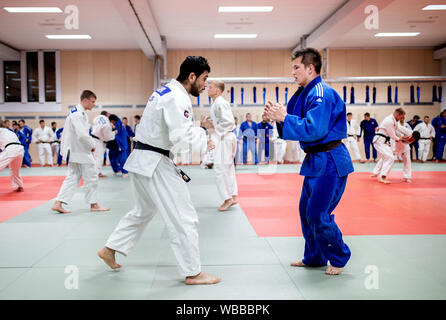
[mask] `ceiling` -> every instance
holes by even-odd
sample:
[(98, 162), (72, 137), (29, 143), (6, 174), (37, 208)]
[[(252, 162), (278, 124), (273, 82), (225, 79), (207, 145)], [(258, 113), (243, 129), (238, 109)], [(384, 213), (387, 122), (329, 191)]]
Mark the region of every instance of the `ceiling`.
[[(377, 0), (373, 1), (359, 0), (217, 0), (130, 0), (136, 8), (140, 21), (136, 18), (128, 0), (0, 0), (0, 42), (19, 50), (41, 49), (82, 50), (129, 50), (153, 46), (146, 38), (164, 36), (169, 49), (292, 49), (298, 44), (301, 37), (310, 34), (307, 45), (320, 48), (413, 47), (438, 47), (446, 44), (446, 11), (422, 11), (421, 8), (428, 4), (446, 4), (446, 0)], [(76, 5), (79, 9), (79, 30), (66, 30), (64, 23), (67, 13), (50, 14), (15, 14), (6, 12), (2, 7), (9, 6), (57, 6), (63, 10), (67, 5)], [(270, 13), (218, 13), (218, 5), (274, 5), (274, 10)], [(367, 30), (364, 26), (365, 13), (364, 8), (370, 4), (378, 5), (379, 11), (379, 30)], [(47, 40), (45, 34), (90, 34), (93, 40)], [(214, 33), (258, 33), (258, 39), (213, 39)], [(419, 36), (412, 38), (375, 38), (374, 33), (379, 32), (421, 32)], [(146, 29), (145, 35), (140, 26), (142, 24)]]

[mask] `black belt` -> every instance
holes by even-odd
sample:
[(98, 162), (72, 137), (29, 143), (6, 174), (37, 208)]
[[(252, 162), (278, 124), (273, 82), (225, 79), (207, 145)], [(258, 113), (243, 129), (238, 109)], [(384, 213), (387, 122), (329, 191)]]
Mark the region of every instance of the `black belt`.
[(322, 144), (306, 147), (304, 150), (305, 153), (309, 154), (323, 152), (327, 152), (339, 146), (342, 142), (342, 140), (335, 140), (324, 144)]
[(100, 140), (100, 138), (92, 134), (91, 133), (91, 137), (95, 139)]
[(420, 136), (419, 140), (430, 140), (430, 138), (421, 138)]
[[(170, 158), (170, 151), (156, 147), (136, 141), (136, 143), (134, 149), (136, 149), (150, 151), (156, 152)], [(185, 182), (190, 182), (191, 178), (179, 168), (177, 167), (175, 163), (174, 162), (175, 169)]]
[(348, 135), (348, 137), (354, 137), (354, 135)]
[(143, 150), (152, 151), (159, 153), (169, 158), (170, 152), (171, 151), (159, 148), (146, 144), (137, 141), (134, 148), (135, 149)]
[(2, 150), (5, 150), (8, 146), (13, 145), (18, 145), (23, 146), (21, 143), (14, 142), (6, 144), (5, 148)]
[(389, 137), (385, 135), (380, 133), (376, 133), (375, 135), (383, 137), (386, 139), (385, 142), (386, 143), (390, 142), (390, 137)]

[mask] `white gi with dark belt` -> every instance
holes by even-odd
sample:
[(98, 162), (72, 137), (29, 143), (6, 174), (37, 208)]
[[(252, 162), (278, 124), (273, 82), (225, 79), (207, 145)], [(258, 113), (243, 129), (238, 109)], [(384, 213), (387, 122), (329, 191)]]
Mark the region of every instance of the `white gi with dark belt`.
[(90, 126), (84, 109), (80, 103), (77, 106), (73, 107), (67, 117), (61, 139), (61, 154), (64, 159), (69, 155), (68, 173), (63, 183), (56, 200), (66, 204), (71, 200), (80, 181), (81, 177), (83, 178), (83, 189), (85, 193), (85, 198), (87, 203), (92, 204), (97, 203), (98, 178), (92, 151), (94, 147), (93, 139), (89, 133)]
[(383, 160), (382, 165), (378, 166), (378, 162), (376, 166), (375, 165), (374, 174), (381, 176), (385, 176), (387, 177), (394, 163), (394, 154), (392, 148), (390, 144), (390, 140), (387, 142), (385, 136), (393, 140), (398, 141), (399, 139), (396, 135), (396, 130), (398, 126), (397, 121), (392, 113), (386, 117), (381, 123), (378, 128), (377, 134), (374, 136), (373, 141), (375, 148)]
[(95, 152), (94, 150), (93, 156), (95, 161), (95, 165), (97, 173), (101, 173), (103, 163), (104, 159), (104, 154), (106, 150), (106, 142), (115, 139), (115, 133), (112, 128), (109, 119), (104, 115), (99, 115), (94, 118), (92, 127), (92, 131), (91, 133), (94, 139), (94, 146)]
[(24, 148), (21, 144), (16, 134), (8, 129), (4, 128), (0, 128), (0, 148), (2, 151), (0, 154), (0, 172), (9, 165), (10, 173), (10, 179), (12, 187), (15, 188), (23, 187), (23, 182), (19, 172), (22, 164), (22, 160), (24, 155)]
[(237, 181), (236, 181), (234, 160), (237, 148), (237, 139), (233, 131), (235, 128), (235, 122), (230, 105), (222, 96), (218, 96), (211, 106), (210, 115), (214, 125), (216, 136), (217, 134), (214, 156), (214, 169), (218, 191), (223, 200), (227, 200), (238, 194)]
[[(201, 272), (198, 235), (198, 216), (192, 203), (187, 184), (178, 173), (178, 169), (170, 158), (153, 151), (134, 149), (130, 155), (124, 167), (129, 173), (134, 202), (134, 208), (122, 218), (106, 243), (106, 247), (125, 255), (132, 249), (142, 234), (147, 224), (157, 212), (161, 214), (167, 229), (171, 247), (177, 260), (181, 274), (185, 276), (194, 276)], [(194, 126), (192, 106), (189, 96), (182, 84), (172, 79), (170, 83), (154, 92), (150, 98), (145, 109), (135, 137), (138, 142), (165, 150), (171, 150), (175, 146), (175, 150), (188, 149), (191, 145), (205, 153), (207, 146), (207, 141), (205, 132), (202, 128)]]

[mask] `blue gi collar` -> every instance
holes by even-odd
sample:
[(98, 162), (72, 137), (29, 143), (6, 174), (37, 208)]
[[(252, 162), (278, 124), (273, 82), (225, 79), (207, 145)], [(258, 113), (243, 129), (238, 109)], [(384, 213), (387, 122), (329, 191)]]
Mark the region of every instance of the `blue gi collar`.
[(319, 83), (323, 81), (322, 80), (321, 76), (318, 76), (314, 79), (306, 86), (305, 87), (301, 95), (303, 97), (305, 97), (311, 89)]

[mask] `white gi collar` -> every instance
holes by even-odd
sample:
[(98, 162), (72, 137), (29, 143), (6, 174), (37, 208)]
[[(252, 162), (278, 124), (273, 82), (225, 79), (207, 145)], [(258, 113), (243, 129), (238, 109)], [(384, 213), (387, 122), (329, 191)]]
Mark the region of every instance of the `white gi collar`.
[(182, 84), (175, 79), (172, 79), (169, 84), (170, 85), (175, 86), (181, 90), (184, 94), (188, 96), (189, 94), (186, 90)]

